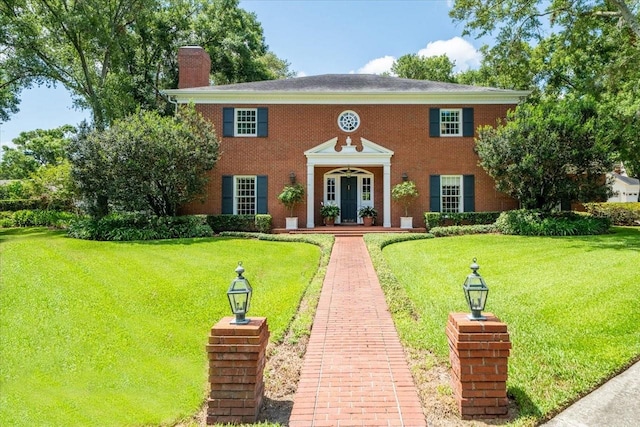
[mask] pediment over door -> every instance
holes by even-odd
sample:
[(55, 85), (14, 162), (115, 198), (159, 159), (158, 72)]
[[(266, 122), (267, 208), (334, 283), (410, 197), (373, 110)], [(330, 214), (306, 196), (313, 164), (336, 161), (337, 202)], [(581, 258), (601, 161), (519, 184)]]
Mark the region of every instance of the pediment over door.
[(344, 145), (341, 146), (339, 150), (336, 148), (338, 144), (338, 137), (335, 137), (304, 152), (308, 160), (308, 165), (332, 165), (339, 164), (362, 165), (389, 165), (394, 152), (382, 146), (364, 138), (360, 138), (362, 150), (357, 152), (356, 146), (352, 145), (351, 138), (347, 137)]

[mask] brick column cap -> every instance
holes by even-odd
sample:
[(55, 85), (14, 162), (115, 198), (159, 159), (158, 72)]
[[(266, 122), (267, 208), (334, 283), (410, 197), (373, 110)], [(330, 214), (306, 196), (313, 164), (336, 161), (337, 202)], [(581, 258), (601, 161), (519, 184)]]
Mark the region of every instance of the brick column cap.
[(483, 321), (471, 320), (468, 317), (469, 313), (463, 313), (453, 312), (449, 314), (449, 322), (460, 332), (474, 332), (507, 333), (507, 325), (492, 313), (484, 312), (483, 315), (488, 319)]
[(267, 318), (263, 317), (256, 317), (248, 318), (249, 323), (244, 325), (238, 325), (229, 323), (236, 317), (230, 316), (221, 318), (212, 328), (211, 332), (212, 335), (227, 336), (233, 335), (246, 336), (255, 336), (260, 335), (267, 326)]

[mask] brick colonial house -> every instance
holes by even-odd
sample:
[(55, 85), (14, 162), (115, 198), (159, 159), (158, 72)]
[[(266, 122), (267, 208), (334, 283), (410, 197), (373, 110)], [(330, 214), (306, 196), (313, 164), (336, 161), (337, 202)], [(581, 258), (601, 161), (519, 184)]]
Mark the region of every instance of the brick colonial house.
[(371, 75), (325, 75), (217, 86), (209, 86), (210, 61), (206, 52), (200, 47), (184, 47), (179, 50), (179, 89), (164, 91), (177, 104), (194, 103), (199, 111), (213, 123), (221, 140), (221, 157), (212, 171), (204, 202), (195, 202), (184, 208), (185, 213), (228, 214), (270, 213), (275, 228), (284, 227), (288, 213), (276, 198), (286, 184), (296, 181), (306, 186), (306, 202), (295, 208), (301, 227), (312, 228), (322, 224), (320, 209), (322, 203), (335, 203), (341, 207), (341, 214), (336, 223), (358, 223), (357, 209), (363, 206), (374, 206), (378, 212), (378, 223), (386, 227), (399, 227), (402, 208), (391, 200), (391, 187), (407, 179), (414, 181), (420, 194), (409, 212), (420, 225), (423, 212), (495, 211), (516, 208), (518, 202), (495, 190), (494, 182), (478, 164), (478, 157), (474, 150), (474, 133), (479, 125), (494, 125), (529, 92), (525, 92)]

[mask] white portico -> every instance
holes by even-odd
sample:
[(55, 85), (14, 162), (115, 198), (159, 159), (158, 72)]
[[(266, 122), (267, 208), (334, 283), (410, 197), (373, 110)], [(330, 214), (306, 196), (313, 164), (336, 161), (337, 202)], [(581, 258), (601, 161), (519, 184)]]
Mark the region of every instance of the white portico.
[[(339, 168), (352, 168), (356, 171), (363, 167), (383, 167), (383, 227), (391, 227), (391, 158), (394, 152), (364, 138), (360, 138), (362, 148), (359, 152), (353, 144), (351, 138), (347, 137), (340, 151), (336, 151), (339, 137), (335, 137), (311, 149), (304, 152), (307, 159), (307, 228), (315, 228), (314, 217), (315, 212), (314, 199), (315, 190), (314, 183), (315, 167), (336, 167), (335, 173), (338, 179), (342, 173)], [(363, 192), (359, 191), (359, 205), (372, 204), (374, 200), (362, 201)], [(373, 187), (373, 178), (364, 178), (364, 184)], [(327, 189), (322, 189), (326, 196)]]

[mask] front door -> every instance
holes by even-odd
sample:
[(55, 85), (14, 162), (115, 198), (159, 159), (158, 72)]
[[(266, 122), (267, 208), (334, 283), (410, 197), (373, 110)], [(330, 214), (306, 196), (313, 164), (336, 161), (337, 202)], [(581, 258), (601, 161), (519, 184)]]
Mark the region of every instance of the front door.
[(357, 223), (357, 177), (341, 177), (341, 191), (340, 204), (341, 210), (340, 215), (341, 219), (341, 223)]

